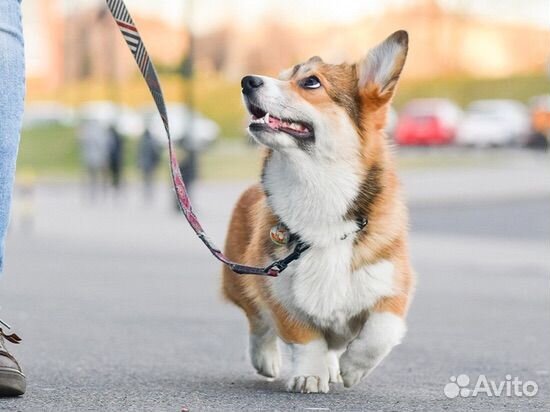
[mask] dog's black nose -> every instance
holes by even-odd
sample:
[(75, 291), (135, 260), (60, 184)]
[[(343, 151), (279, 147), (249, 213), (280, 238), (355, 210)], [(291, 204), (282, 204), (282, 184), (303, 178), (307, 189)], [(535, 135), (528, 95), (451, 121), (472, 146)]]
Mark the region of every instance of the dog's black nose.
[(243, 94), (249, 94), (264, 84), (263, 80), (259, 77), (255, 76), (250, 76), (250, 75), (242, 78), (241, 82), (242, 90)]

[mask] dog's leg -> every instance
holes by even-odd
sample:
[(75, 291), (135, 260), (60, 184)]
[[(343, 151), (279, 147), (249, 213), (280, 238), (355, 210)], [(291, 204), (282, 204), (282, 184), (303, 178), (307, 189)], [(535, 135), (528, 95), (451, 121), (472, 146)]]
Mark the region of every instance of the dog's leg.
[(329, 372), (329, 383), (342, 383), (342, 378), (340, 373), (340, 369), (339, 362), (340, 357), (344, 351), (344, 349), (340, 349), (336, 350), (332, 349), (327, 352), (327, 361)]
[(316, 339), (304, 344), (292, 344), (293, 371), (292, 376), (288, 383), (288, 390), (293, 392), (310, 393), (316, 393), (320, 392), (327, 393), (329, 388), (328, 346), (324, 338)]
[(279, 374), (281, 367), (281, 357), (278, 345), (278, 337), (270, 319), (266, 315), (262, 316), (249, 316), (250, 328), (249, 348), (250, 352), (250, 357), (253, 365), (259, 374), (269, 378), (276, 378)]
[(351, 342), (347, 349), (340, 359), (340, 370), (345, 387), (350, 387), (358, 383), (361, 378), (369, 374), (389, 353), (393, 347), (400, 343), (406, 331), (406, 326), (402, 316), (388, 311), (383, 312), (372, 312), (369, 316), (362, 330), (357, 338)]
[(274, 378), (278, 376), (281, 366), (281, 358), (277, 342), (277, 336), (273, 322), (265, 309), (260, 309), (256, 303), (243, 292), (246, 286), (241, 278), (236, 278), (237, 275), (230, 273), (228, 269), (224, 268), (224, 286), (223, 290), (226, 297), (242, 309), (245, 313), (249, 323), (249, 351), (252, 364), (258, 373), (269, 378)]

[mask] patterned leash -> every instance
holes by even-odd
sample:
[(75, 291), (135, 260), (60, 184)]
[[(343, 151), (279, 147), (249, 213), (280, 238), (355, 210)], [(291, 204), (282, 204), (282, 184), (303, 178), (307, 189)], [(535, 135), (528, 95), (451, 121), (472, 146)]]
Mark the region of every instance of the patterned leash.
[(106, 0), (107, 5), (119, 28), (149, 88), (163, 123), (167, 136), (172, 180), (180, 208), (192, 228), (213, 255), (219, 260), (225, 264), (234, 272), (238, 274), (244, 274), (263, 275), (276, 277), (293, 261), (299, 258), (300, 254), (309, 247), (299, 241), (293, 252), (284, 258), (273, 262), (264, 268), (244, 265), (231, 261), (213, 243), (206, 235), (193, 210), (177, 161), (171, 138), (165, 102), (156, 71), (151, 61), (133, 20), (122, 0)]

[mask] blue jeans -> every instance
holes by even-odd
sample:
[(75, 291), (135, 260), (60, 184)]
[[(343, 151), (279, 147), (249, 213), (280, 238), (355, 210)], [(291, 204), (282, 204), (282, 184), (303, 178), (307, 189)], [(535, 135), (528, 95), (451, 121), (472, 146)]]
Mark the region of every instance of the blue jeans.
[(5, 239), (9, 220), (10, 206), (14, 180), (16, 159), (18, 151), (25, 87), (23, 34), (22, 33), (20, 0), (0, 0), (0, 273), (2, 272), (3, 264)]

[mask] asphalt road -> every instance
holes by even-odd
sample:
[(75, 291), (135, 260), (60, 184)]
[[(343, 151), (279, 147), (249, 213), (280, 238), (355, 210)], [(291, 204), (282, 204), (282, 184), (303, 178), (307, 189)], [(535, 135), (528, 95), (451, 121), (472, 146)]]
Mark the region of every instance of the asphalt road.
[[(327, 395), (286, 394), (283, 380), (268, 382), (255, 374), (246, 356), (247, 324), (238, 310), (220, 300), (218, 283), (219, 267), (171, 210), (166, 195), (147, 207), (134, 197), (104, 200), (96, 205), (84, 204), (77, 190), (56, 185), (38, 188), (30, 207), (20, 200), (9, 238), (6, 273), (0, 284), (1, 316), (15, 325), (25, 341), (15, 350), (28, 376), (28, 393), (22, 398), (0, 401), (0, 410), (51, 411), (99, 410), (104, 411), (180, 411), (184, 406), (192, 410), (336, 410), (433, 411), (548, 410), (550, 402), (550, 322), (549, 287), (550, 193), (521, 198), (413, 205), (411, 245), (414, 264), (419, 276), (418, 290), (409, 316), (409, 331), (405, 340), (366, 381), (350, 390), (335, 385)], [(535, 397), (445, 397), (443, 387), (459, 374), (467, 374), (473, 383), (483, 373), (490, 380), (503, 381), (507, 375), (537, 382), (539, 390)], [(221, 241), (229, 212), (240, 185), (204, 185), (197, 189), (198, 209), (212, 237)], [(31, 207), (36, 220), (30, 233), (24, 228), (22, 217)]]

